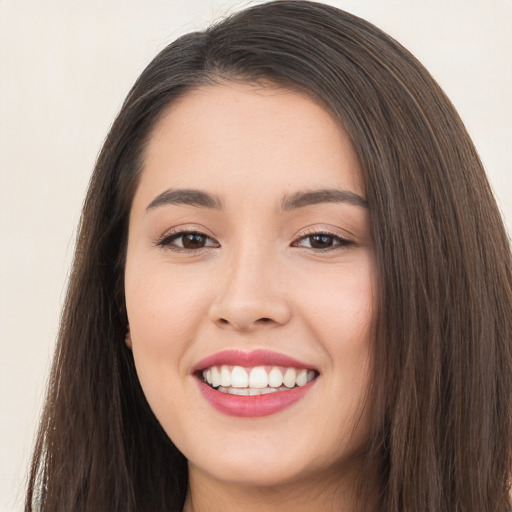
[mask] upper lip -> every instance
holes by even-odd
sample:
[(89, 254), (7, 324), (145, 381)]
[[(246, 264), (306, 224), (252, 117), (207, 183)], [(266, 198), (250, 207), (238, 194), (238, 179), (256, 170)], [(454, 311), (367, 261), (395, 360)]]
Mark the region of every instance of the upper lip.
[(264, 349), (260, 349), (251, 351), (235, 350), (231, 349), (222, 351), (209, 356), (200, 361), (193, 367), (192, 372), (197, 372), (213, 366), (228, 365), (247, 367), (264, 366), (279, 366), (310, 369), (315, 369), (313, 366), (283, 354)]

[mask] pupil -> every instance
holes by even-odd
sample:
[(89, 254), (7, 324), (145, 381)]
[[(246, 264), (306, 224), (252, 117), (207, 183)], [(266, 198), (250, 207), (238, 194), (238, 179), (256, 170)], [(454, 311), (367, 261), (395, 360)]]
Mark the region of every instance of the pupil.
[(199, 234), (195, 234), (191, 233), (193, 234), (186, 234), (183, 239), (183, 246), (188, 249), (195, 249), (203, 247), (204, 243), (204, 237)]
[(323, 248), (330, 247), (332, 244), (332, 237), (327, 235), (314, 235), (312, 238), (311, 244), (313, 248), (321, 249)]

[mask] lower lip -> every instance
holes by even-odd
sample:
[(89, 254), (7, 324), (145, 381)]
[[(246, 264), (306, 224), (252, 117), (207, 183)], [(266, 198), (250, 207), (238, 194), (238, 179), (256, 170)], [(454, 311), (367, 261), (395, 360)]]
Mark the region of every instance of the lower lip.
[(243, 417), (254, 417), (271, 415), (281, 411), (292, 405), (302, 399), (310, 390), (316, 381), (315, 379), (303, 386), (290, 389), (286, 391), (279, 391), (260, 395), (250, 396), (243, 396), (224, 393), (212, 388), (202, 381), (198, 379), (199, 387), (204, 397), (215, 409), (224, 414), (232, 416)]

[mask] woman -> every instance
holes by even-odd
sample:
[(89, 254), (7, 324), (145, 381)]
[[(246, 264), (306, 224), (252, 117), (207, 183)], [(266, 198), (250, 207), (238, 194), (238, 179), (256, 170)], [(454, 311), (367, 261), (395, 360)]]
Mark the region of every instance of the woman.
[(511, 415), (512, 264), (507, 238), (476, 151), (452, 106), (425, 69), (400, 45), (369, 23), (329, 6), (302, 1), (277, 1), (247, 9), (201, 32), (186, 35), (162, 51), (141, 75), (123, 105), (100, 154), (86, 200), (50, 387), (33, 463), (25, 510), (163, 511), (233, 510), (510, 511)]

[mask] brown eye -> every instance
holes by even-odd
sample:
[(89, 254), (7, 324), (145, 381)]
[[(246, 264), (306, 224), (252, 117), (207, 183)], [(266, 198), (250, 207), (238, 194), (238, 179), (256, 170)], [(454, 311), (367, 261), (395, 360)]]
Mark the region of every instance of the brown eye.
[(187, 233), (189, 234), (180, 235), (182, 239), (182, 244), (185, 249), (199, 249), (205, 247), (206, 237), (198, 233)]
[(332, 236), (322, 234), (320, 235), (316, 235), (310, 236), (310, 244), (312, 248), (317, 249), (325, 249), (330, 247), (334, 245), (334, 240)]
[(193, 231), (183, 231), (175, 233), (166, 236), (156, 243), (157, 246), (178, 252), (200, 250), (205, 248), (218, 247), (220, 245), (208, 236), (202, 233)]
[(294, 245), (318, 251), (327, 251), (339, 249), (345, 249), (352, 245), (352, 241), (345, 239), (333, 234), (327, 233), (315, 233), (301, 237)]

